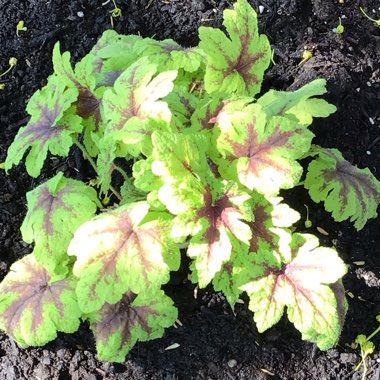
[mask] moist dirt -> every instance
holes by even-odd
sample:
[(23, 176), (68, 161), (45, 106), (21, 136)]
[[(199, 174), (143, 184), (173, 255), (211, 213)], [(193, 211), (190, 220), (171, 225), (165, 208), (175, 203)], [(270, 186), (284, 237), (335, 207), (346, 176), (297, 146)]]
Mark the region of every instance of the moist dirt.
[[(168, 329), (162, 339), (137, 344), (121, 364), (97, 361), (93, 337), (85, 323), (75, 335), (60, 334), (58, 339), (44, 347), (22, 349), (4, 334), (0, 333), (0, 379), (8, 380), (77, 379), (87, 380), (106, 379), (200, 380), (263, 379), (361, 379), (361, 370), (355, 372), (355, 367), (360, 360), (359, 352), (350, 346), (359, 333), (369, 335), (377, 326), (376, 315), (380, 314), (380, 218), (370, 221), (363, 230), (357, 233), (350, 223), (337, 223), (318, 205), (313, 204), (304, 190), (299, 189), (283, 194), (305, 219), (306, 211), (304, 204), (308, 205), (313, 226), (309, 231), (318, 235), (324, 245), (335, 246), (350, 269), (344, 280), (350, 310), (337, 348), (322, 352), (303, 340), (286, 318), (262, 335), (257, 332), (245, 299), (232, 311), (223, 296), (209, 288), (194, 292), (194, 285), (186, 281), (186, 268), (165, 287), (178, 307), (181, 326)], [(327, 119), (316, 120), (313, 126), (316, 142), (324, 147), (337, 147), (350, 162), (360, 167), (368, 167), (380, 180), (380, 27), (364, 17), (359, 8), (363, 6), (374, 19), (380, 18), (380, 4), (378, 0), (251, 0), (251, 4), (259, 13), (259, 31), (268, 35), (275, 52), (274, 63), (266, 73), (263, 89), (293, 90), (319, 76), (328, 80), (327, 99), (337, 106), (337, 112)], [(5, 71), (10, 57), (17, 57), (18, 63), (11, 73), (0, 78), (5, 87), (0, 93), (0, 163), (5, 160), (7, 149), (18, 131), (28, 120), (25, 108), (30, 96), (45, 83), (52, 71), (51, 56), (54, 43), (59, 40), (63, 50), (70, 50), (74, 63), (89, 51), (103, 31), (112, 28), (123, 34), (138, 34), (159, 39), (172, 38), (184, 46), (193, 46), (198, 43), (197, 30), (200, 25), (221, 27), (223, 10), (232, 6), (233, 0), (116, 0), (123, 16), (112, 20), (109, 13), (113, 8), (113, 1), (81, 0), (0, 0), (0, 69)], [(0, 169), (0, 278), (4, 277), (13, 262), (31, 251), (31, 247), (22, 241), (19, 229), (26, 212), (25, 194), (58, 171), (72, 173), (76, 161), (71, 157), (64, 160), (50, 159), (41, 176), (35, 180), (28, 176), (22, 163), (7, 175)], [(380, 356), (378, 348), (367, 360), (369, 380), (380, 380)], [(313, 51), (313, 57), (300, 66), (303, 49)], [(23, 19), (28, 30), (16, 36), (16, 24)], [(333, 31), (339, 23), (339, 16), (345, 28), (343, 35)], [(164, 350), (175, 343), (181, 346), (171, 350)], [(379, 348), (380, 336), (372, 340)], [(306, 230), (300, 222), (298, 231)], [(318, 232), (320, 226), (328, 235)]]

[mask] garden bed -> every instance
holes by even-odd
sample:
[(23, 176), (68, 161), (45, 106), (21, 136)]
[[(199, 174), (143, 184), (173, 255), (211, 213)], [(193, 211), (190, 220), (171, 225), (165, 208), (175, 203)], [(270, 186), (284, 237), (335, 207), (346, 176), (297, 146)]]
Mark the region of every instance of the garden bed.
[[(360, 373), (354, 371), (361, 358), (351, 345), (358, 334), (370, 334), (377, 326), (376, 315), (380, 314), (380, 219), (370, 220), (359, 233), (349, 222), (335, 223), (321, 205), (314, 205), (305, 190), (298, 189), (284, 194), (294, 208), (306, 218), (305, 204), (309, 206), (310, 216), (313, 225), (309, 231), (318, 235), (324, 245), (335, 246), (350, 270), (344, 279), (349, 308), (341, 338), (337, 347), (322, 353), (312, 344), (302, 341), (299, 334), (286, 318), (262, 335), (257, 332), (247, 305), (248, 301), (243, 297), (244, 304), (238, 304), (234, 313), (223, 296), (209, 288), (194, 292), (194, 286), (186, 280), (186, 268), (164, 287), (179, 308), (179, 319), (183, 325), (168, 329), (162, 339), (136, 345), (121, 365), (97, 361), (93, 337), (86, 324), (74, 335), (59, 334), (58, 339), (44, 347), (35, 349), (21, 349), (4, 334), (0, 334), (0, 379), (203, 379), (360, 379)], [(380, 179), (380, 28), (364, 17), (359, 8), (363, 6), (374, 19), (380, 18), (379, 3), (375, 0), (346, 2), (314, 0), (310, 2), (298, 0), (282, 1), (250, 2), (259, 13), (259, 32), (267, 34), (274, 49), (274, 65), (266, 72), (263, 89), (294, 90), (316, 78), (327, 78), (327, 100), (337, 106), (337, 112), (326, 119), (316, 119), (313, 128), (318, 145), (339, 148), (347, 160), (361, 168), (366, 166)], [(2, 0), (0, 26), (0, 66), (4, 71), (11, 56), (19, 60), (13, 71), (0, 79), (6, 86), (0, 93), (0, 163), (5, 160), (7, 150), (19, 128), (27, 123), (26, 104), (31, 95), (46, 83), (47, 78), (52, 72), (51, 56), (54, 43), (59, 40), (63, 51), (70, 50), (74, 63), (86, 54), (104, 31), (113, 27), (120, 33), (153, 36), (158, 39), (172, 38), (184, 46), (197, 45), (197, 30), (200, 25), (221, 27), (223, 9), (231, 6), (232, 1), (194, 0), (119, 1), (122, 17), (111, 19), (112, 2), (77, 0), (67, 2), (60, 0), (41, 2), (14, 0)], [(23, 165), (12, 169), (8, 177), (0, 170), (0, 275), (4, 278), (12, 263), (32, 250), (22, 241), (19, 229), (26, 212), (25, 194), (59, 171), (72, 172), (76, 164), (75, 157), (67, 159), (51, 159), (40, 177), (34, 179), (28, 176)], [(368, 380), (380, 379), (380, 355), (378, 349), (368, 360)], [(16, 24), (23, 19), (28, 29), (16, 35)], [(313, 57), (300, 65), (304, 49), (312, 51)], [(339, 23), (339, 16), (345, 28), (343, 35), (332, 31)], [(177, 342), (179, 348), (164, 350)], [(304, 225), (300, 222), (298, 231), (305, 231)], [(372, 341), (380, 346), (380, 336)]]

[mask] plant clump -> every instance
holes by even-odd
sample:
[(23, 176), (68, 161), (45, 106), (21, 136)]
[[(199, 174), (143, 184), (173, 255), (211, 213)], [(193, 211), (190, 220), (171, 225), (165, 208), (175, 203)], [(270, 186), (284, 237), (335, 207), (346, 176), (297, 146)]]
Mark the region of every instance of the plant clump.
[(125, 36), (107, 30), (88, 55), (72, 68), (69, 52), (61, 53), (58, 42), (53, 51), (54, 72), (45, 86), (33, 95), (27, 107), (30, 117), (28, 124), (20, 129), (8, 152), (4, 169), (9, 170), (25, 158), (26, 171), (33, 177), (38, 177), (49, 154), (67, 158), (77, 146), (93, 168), (97, 180), (90, 184), (68, 178), (61, 172), (27, 194), (28, 211), (21, 228), (23, 240), (34, 245), (33, 252), (14, 264), (0, 286), (0, 327), (22, 346), (43, 345), (56, 337), (58, 331), (70, 333), (78, 329), (81, 320), (88, 320), (95, 336), (99, 359), (121, 362), (136, 342), (160, 337), (177, 320), (177, 309), (161, 287), (180, 266), (180, 248), (184, 247), (191, 260), (192, 281), (203, 287), (212, 284), (215, 290), (222, 291), (232, 307), (243, 292), (247, 292), (258, 329), (264, 331), (277, 323), (286, 311), (288, 318), (302, 334), (302, 338), (316, 343), (323, 350), (337, 344), (347, 308), (341, 279), (346, 272), (346, 266), (333, 248), (321, 247), (315, 235), (293, 232), (300, 215), (283, 201), (279, 191), (300, 185), (304, 170), (299, 161), (307, 157), (312, 158), (302, 182), (315, 202), (321, 202), (337, 221), (350, 219), (360, 230), (369, 218), (375, 218), (380, 198), (380, 184), (367, 169), (358, 169), (347, 162), (338, 150), (312, 145), (313, 133), (308, 128), (315, 117), (328, 117), (336, 108), (319, 97), (326, 92), (325, 80), (318, 79), (293, 92), (271, 90), (260, 96), (263, 75), (270, 63), (272, 52), (267, 37), (258, 33), (257, 16), (246, 0), (238, 0), (232, 9), (224, 11), (224, 23), (227, 33), (210, 27), (200, 27), (200, 46), (185, 49), (172, 40), (159, 41), (134, 35)]

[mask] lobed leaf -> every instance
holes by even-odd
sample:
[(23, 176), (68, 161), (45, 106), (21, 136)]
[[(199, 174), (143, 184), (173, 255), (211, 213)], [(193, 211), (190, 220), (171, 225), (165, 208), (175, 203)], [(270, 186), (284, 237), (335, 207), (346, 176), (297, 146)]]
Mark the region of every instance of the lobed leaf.
[(74, 74), (70, 61), (70, 52), (65, 52), (61, 55), (60, 48), (60, 44), (58, 41), (53, 48), (53, 63), (55, 75), (57, 75), (58, 80), (69, 88), (77, 88), (79, 95), (76, 102), (77, 114), (81, 117), (85, 119), (93, 116), (98, 126), (101, 120), (100, 110), (101, 100), (101, 93), (95, 89), (96, 81), (93, 71), (91, 56), (88, 56), (82, 60), (82, 64), (79, 64)]
[(173, 81), (178, 73), (174, 70), (161, 73), (153, 78), (157, 71), (157, 65), (150, 63), (147, 58), (142, 58), (126, 69), (117, 79), (112, 89), (107, 90), (104, 94), (103, 101), (105, 119), (109, 121), (106, 132), (109, 133), (116, 131), (122, 130), (130, 119), (135, 118), (134, 122), (138, 123), (139, 120), (143, 120), (149, 118), (155, 118), (169, 122), (171, 117), (171, 114), (167, 104), (159, 99), (165, 97), (173, 88)]
[(167, 221), (163, 218), (142, 223), (149, 210), (149, 205), (145, 202), (132, 203), (107, 212), (82, 225), (76, 232), (69, 246), (68, 253), (77, 257), (73, 270), (74, 275), (78, 278), (77, 293), (79, 304), (83, 312), (87, 313), (99, 310), (106, 302), (113, 304), (119, 301), (124, 293), (129, 290), (137, 294), (151, 287), (158, 287), (169, 280), (169, 271), (178, 267), (179, 254), (178, 250), (168, 239), (168, 232)]
[(215, 274), (222, 269), (222, 264), (230, 259), (233, 246), (238, 250), (245, 250), (244, 245), (247, 245), (251, 237), (251, 232), (249, 226), (244, 222), (252, 218), (249, 209), (249, 196), (240, 191), (235, 187), (225, 189), (221, 194), (213, 194), (209, 189), (204, 195), (204, 206), (198, 209), (195, 217), (192, 222), (200, 225), (198, 233), (194, 233), (191, 238), (187, 253), (190, 257), (194, 259), (193, 269), (196, 273), (200, 288), (204, 287), (211, 282)]
[(261, 105), (264, 111), (268, 117), (275, 116), (285, 116), (288, 114), (292, 114), (298, 118), (300, 123), (304, 125), (309, 125), (312, 121), (312, 117), (326, 117), (330, 114), (336, 111), (336, 107), (328, 103), (322, 99), (311, 98), (326, 93), (326, 79), (316, 79), (295, 91), (282, 91), (270, 90), (257, 100), (257, 103)]
[(158, 197), (171, 213), (175, 215), (185, 213), (198, 208), (203, 204), (203, 196), (208, 177), (213, 176), (207, 164), (206, 153), (208, 149), (209, 143), (207, 139), (204, 135), (198, 133), (194, 133), (190, 135), (170, 133), (163, 133), (155, 132), (152, 134), (153, 152), (152, 173), (161, 178), (162, 178), (163, 184), (158, 191)]
[(75, 281), (71, 278), (50, 274), (35, 258), (32, 253), (13, 264), (10, 271), (0, 285), (0, 328), (5, 331), (22, 347), (31, 346), (41, 346), (55, 339), (58, 332), (74, 333), (79, 327), (81, 314), (75, 294)]
[(21, 227), (23, 239), (28, 243), (35, 242), (34, 253), (37, 260), (43, 264), (50, 270), (62, 265), (67, 257), (67, 248), (77, 228), (86, 221), (90, 219), (94, 216), (98, 206), (100, 206), (95, 190), (87, 186), (83, 182), (65, 178), (61, 171), (56, 176), (27, 193), (28, 211)]
[(31, 148), (26, 158), (25, 162), (27, 171), (30, 176), (35, 177), (39, 176), (44, 162), (49, 151), (54, 155), (58, 155), (64, 157), (68, 155), (70, 148), (74, 142), (73, 138), (82, 131), (81, 118), (70, 113), (64, 114), (78, 98), (78, 90), (74, 88), (67, 89), (60, 81), (57, 77), (50, 77), (47, 86), (36, 92), (29, 101), (27, 107), (27, 112), (31, 115), (31, 119), (26, 126), (21, 128), (15, 138), (8, 150), (5, 167), (7, 171), (20, 162), (28, 149)]
[(160, 70), (174, 70), (183, 69), (189, 72), (195, 72), (200, 66), (203, 61), (203, 52), (196, 48), (184, 48), (171, 39), (166, 39), (162, 41), (158, 41), (150, 38), (145, 38), (136, 43), (136, 48), (142, 56), (149, 56), (150, 62), (157, 64)]
[(257, 19), (257, 14), (249, 4), (247, 0), (238, 0), (234, 5), (233, 10), (225, 10), (223, 14), (224, 19), (223, 24), (228, 32), (229, 38), (220, 30), (208, 27), (199, 27), (199, 33), (200, 41), (199, 46), (203, 51), (207, 58), (206, 72), (204, 81), (206, 91), (210, 93), (215, 92), (237, 93), (243, 95), (255, 96), (259, 92), (264, 73), (270, 63), (271, 51), (270, 45), (266, 36), (258, 34)]
[(278, 265), (271, 264), (266, 267), (264, 259), (257, 256), (258, 264), (265, 268), (264, 274), (256, 278), (252, 277), (251, 281), (240, 288), (248, 292), (250, 299), (249, 307), (254, 313), (254, 319), (260, 332), (264, 331), (279, 321), (282, 316), (286, 305), (289, 319), (302, 334), (303, 338), (313, 341), (323, 350), (330, 348), (336, 344), (341, 332), (346, 307), (343, 293), (334, 292), (334, 285), (346, 272), (346, 267), (335, 250), (330, 248), (318, 247), (318, 239), (311, 235), (294, 234), (291, 244), (292, 252), (290, 260)]
[(276, 195), (280, 189), (292, 188), (299, 180), (302, 174), (302, 168), (296, 160), (301, 158), (309, 149), (314, 135), (304, 127), (285, 117), (274, 116), (268, 119), (260, 106), (256, 104), (250, 104), (242, 111), (234, 112), (230, 114), (227, 111), (218, 116), (218, 123), (215, 128), (218, 150), (226, 160), (222, 161), (220, 165), (221, 173), (229, 178), (237, 178), (244, 185), (251, 190), (255, 190), (265, 195)]
[(120, 74), (129, 66), (140, 58), (135, 48), (136, 43), (142, 39), (139, 35), (120, 35), (114, 30), (110, 29), (105, 31), (91, 50), (90, 53), (75, 65), (75, 76), (81, 81), (83, 80), (89, 83), (88, 74), (90, 73), (91, 77), (95, 79), (95, 83), (90, 86), (92, 88), (111, 87)]
[(308, 190), (313, 201), (318, 202), (323, 201), (325, 205), (326, 210), (332, 213), (333, 218), (337, 221), (342, 221), (350, 218), (357, 230), (361, 230), (369, 219), (377, 217), (377, 209), (380, 202), (380, 183), (373, 175), (368, 168), (360, 169), (346, 161), (338, 150), (321, 148), (316, 147), (313, 152), (319, 156), (309, 164), (308, 171), (304, 185)]
[(89, 316), (92, 329), (95, 335), (98, 354), (100, 360), (123, 362), (127, 353), (135, 345), (137, 341), (143, 341), (155, 339), (163, 336), (164, 329), (173, 325), (178, 315), (176, 308), (173, 305), (173, 301), (160, 290), (152, 288), (143, 293), (135, 294), (128, 290), (123, 296), (121, 300), (113, 305), (108, 303), (104, 304), (100, 311)]

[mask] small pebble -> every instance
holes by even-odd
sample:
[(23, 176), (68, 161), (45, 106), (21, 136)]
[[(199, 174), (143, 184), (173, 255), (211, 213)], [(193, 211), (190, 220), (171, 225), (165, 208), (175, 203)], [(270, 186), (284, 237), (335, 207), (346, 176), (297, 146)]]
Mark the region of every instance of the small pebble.
[(356, 88), (356, 91), (359, 92), (360, 92), (360, 87)]
[(265, 8), (264, 7), (263, 5), (259, 5), (259, 13), (262, 14), (263, 13)]
[(371, 155), (371, 151), (367, 150), (366, 153), (367, 155)]
[(371, 87), (371, 82), (369, 81), (366, 83), (368, 87)]
[(84, 17), (84, 13), (82, 11), (78, 11), (77, 14), (78, 17), (83, 18)]
[(230, 368), (234, 368), (237, 364), (237, 361), (234, 359), (232, 359), (228, 361), (228, 365)]
[(374, 125), (375, 123), (373, 119), (374, 118), (369, 117), (369, 121), (371, 125)]

